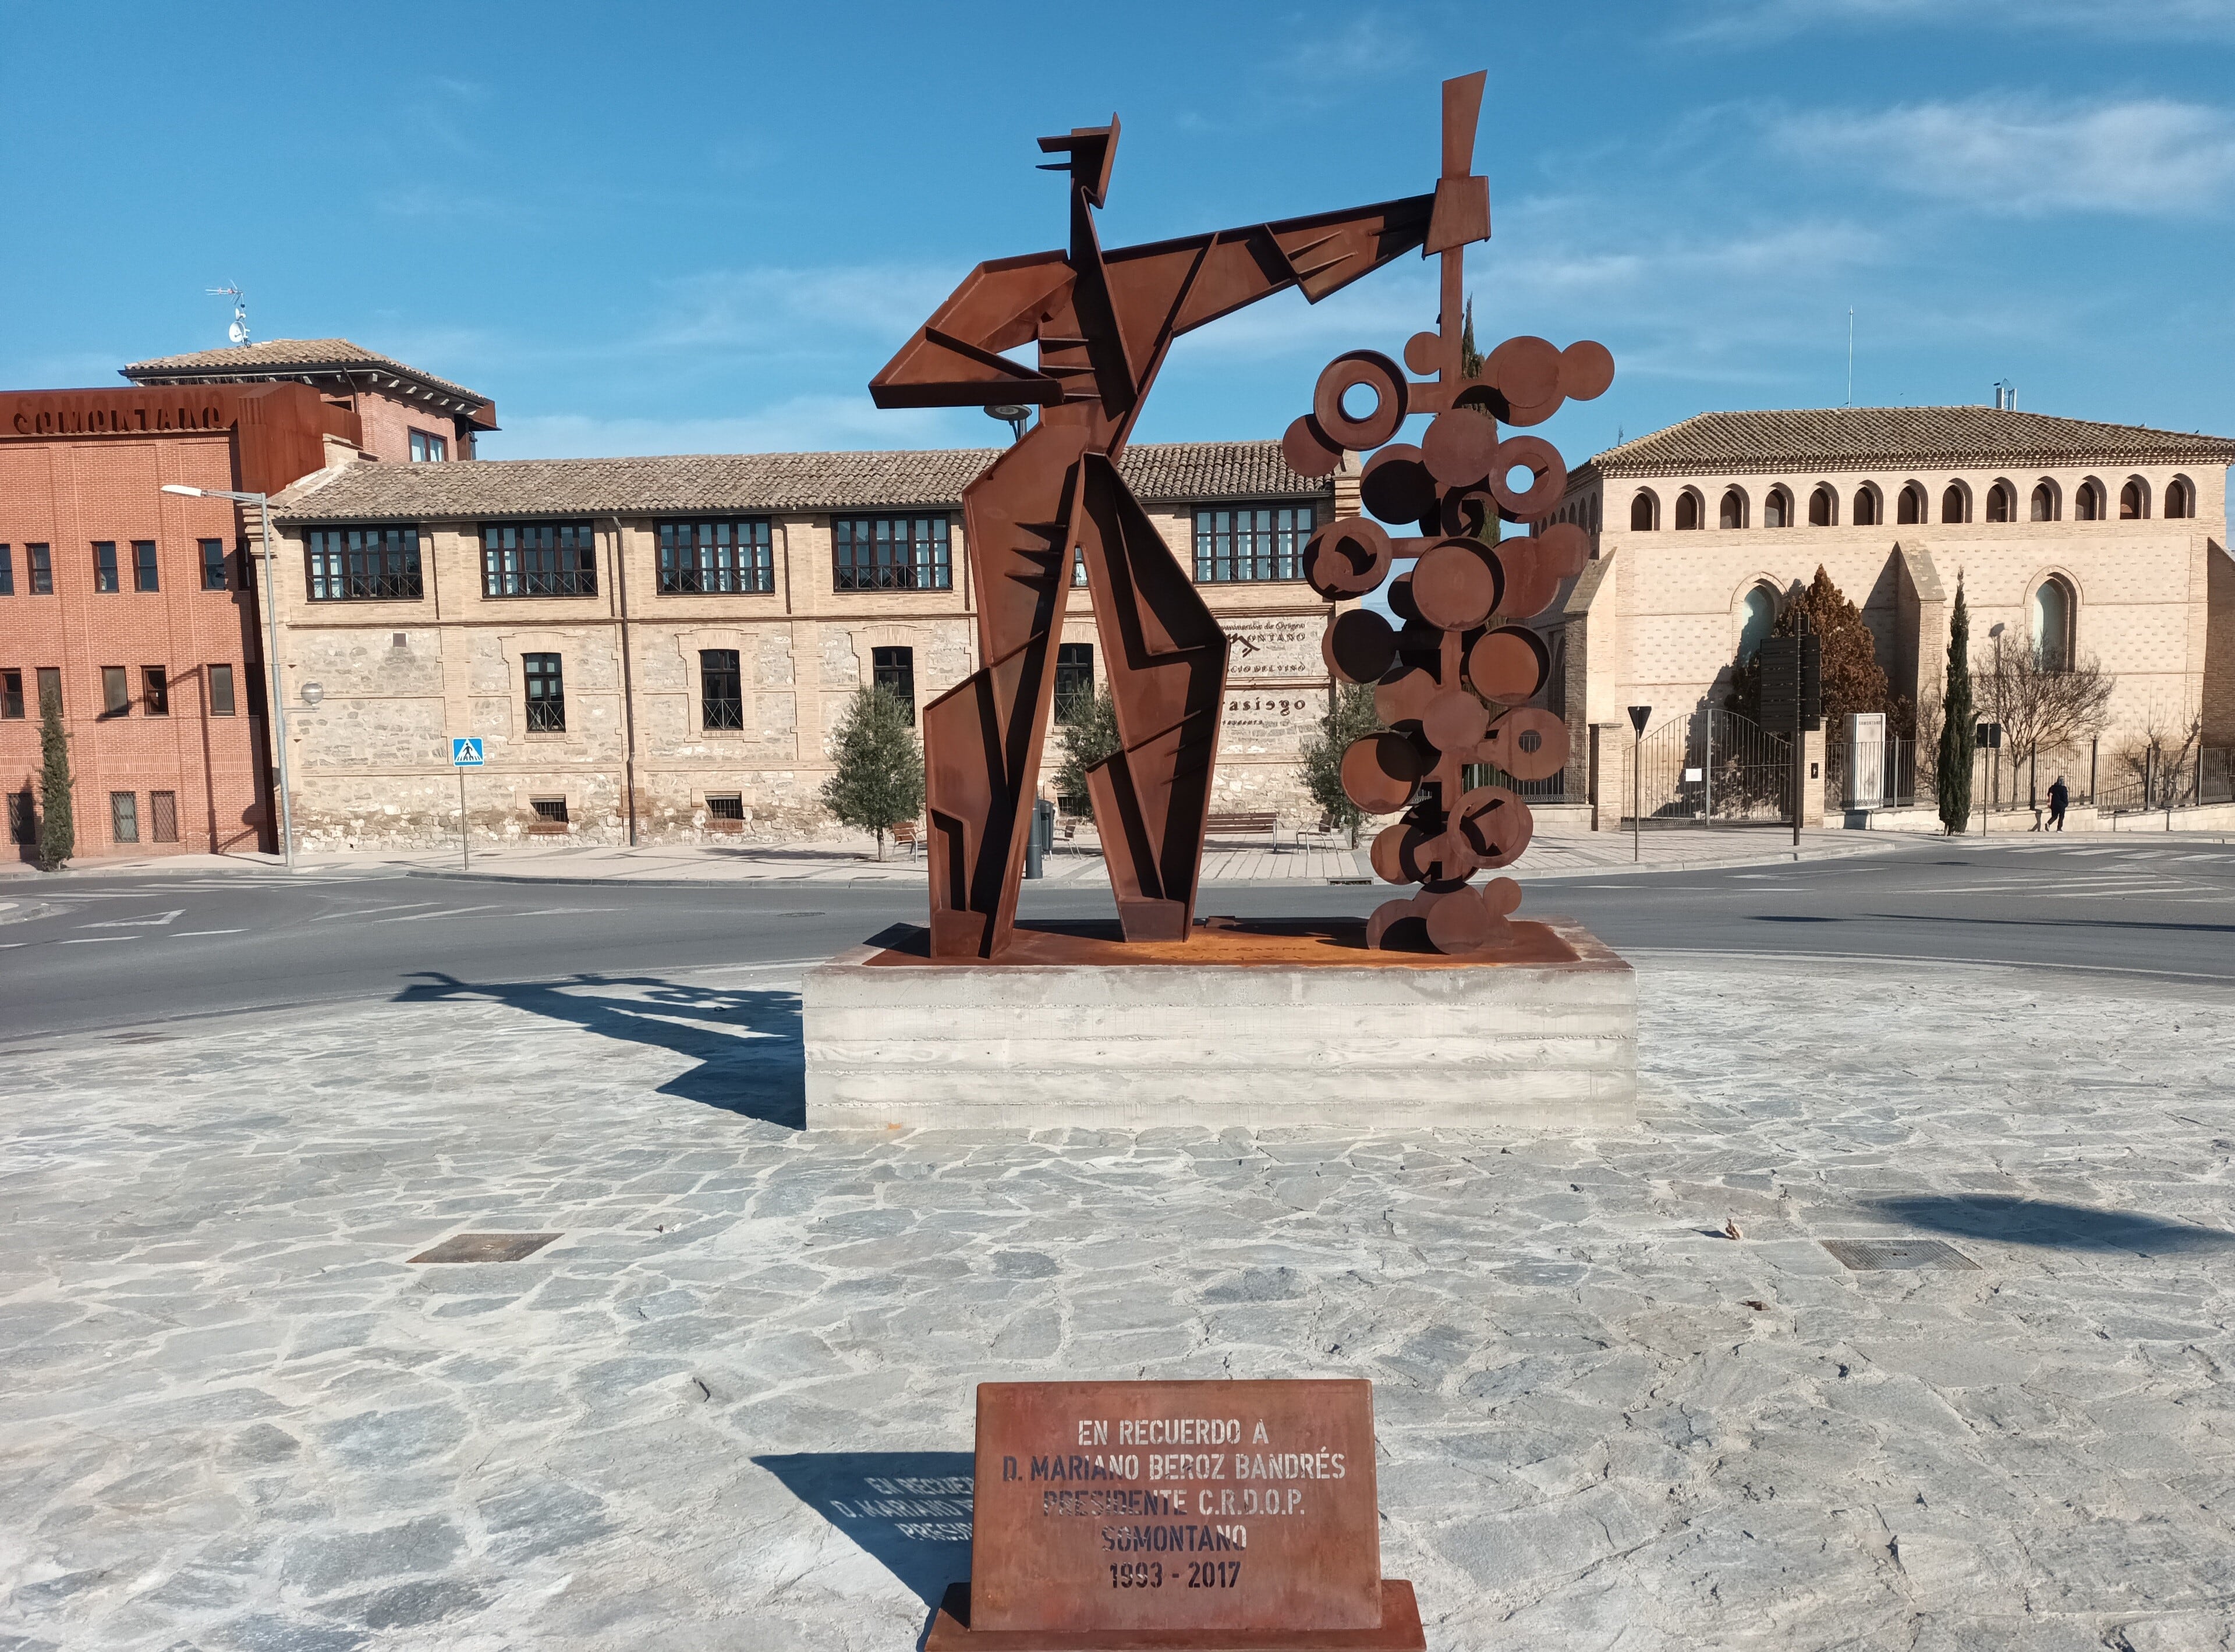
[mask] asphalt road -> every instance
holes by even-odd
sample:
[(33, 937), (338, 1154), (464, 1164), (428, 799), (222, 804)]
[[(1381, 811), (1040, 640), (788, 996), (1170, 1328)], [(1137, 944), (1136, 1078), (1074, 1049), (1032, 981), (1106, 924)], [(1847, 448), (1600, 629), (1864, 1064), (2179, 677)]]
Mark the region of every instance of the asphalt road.
[[(172, 878), (147, 874), (0, 883), (0, 1039), (107, 1030), (243, 1010), (384, 998), (443, 980), (482, 987), (592, 974), (631, 979), (718, 964), (796, 967), (861, 941), (893, 921), (922, 921), (922, 895), (913, 886), (536, 884), (399, 875), (285, 875), (260, 870)], [(1524, 915), (1559, 913), (1578, 917), (1618, 949), (1932, 959), (2201, 980), (2235, 987), (2235, 846), (2095, 839), (1980, 846), (1929, 840), (1867, 857), (1724, 870), (1524, 878)], [(1255, 884), (1206, 888), (1197, 911), (1246, 916), (1367, 912), (1388, 893), (1373, 887)], [(1026, 888), (1026, 918), (1113, 916), (1105, 891)]]

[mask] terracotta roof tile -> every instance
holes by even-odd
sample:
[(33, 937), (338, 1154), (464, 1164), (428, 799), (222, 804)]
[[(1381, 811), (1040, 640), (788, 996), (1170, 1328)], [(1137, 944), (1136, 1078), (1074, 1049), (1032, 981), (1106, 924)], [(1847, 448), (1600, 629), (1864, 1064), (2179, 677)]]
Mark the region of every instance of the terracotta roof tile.
[(304, 340), (276, 339), (135, 362), (121, 370), (123, 377), (138, 383), (166, 383), (243, 373), (266, 376), (357, 367), (373, 368), (412, 378), (436, 390), (482, 404), (490, 399), (478, 392), (366, 349), (344, 338)]
[(1596, 455), (1588, 466), (1603, 475), (1647, 475), (1806, 469), (1852, 469), (1880, 466), (2042, 466), (2129, 462), (2235, 462), (2235, 440), (1976, 406), (1707, 412)]
[[(887, 508), (959, 508), (963, 488), (998, 456), (998, 449), (975, 449), (469, 462), (403, 465), (367, 462), (317, 473), (279, 495), (274, 515), (285, 521), (415, 520), (673, 511), (806, 511)], [(1331, 485), (1299, 476), (1282, 460), (1279, 443), (1268, 441), (1137, 445), (1126, 449), (1120, 468), (1137, 495), (1146, 502), (1328, 496)]]

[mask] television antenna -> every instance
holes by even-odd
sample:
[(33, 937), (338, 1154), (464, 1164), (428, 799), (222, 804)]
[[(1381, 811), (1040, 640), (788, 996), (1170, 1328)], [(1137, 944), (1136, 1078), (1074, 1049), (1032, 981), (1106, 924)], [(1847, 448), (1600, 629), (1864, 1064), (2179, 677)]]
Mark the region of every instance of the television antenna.
[(206, 291), (209, 296), (230, 296), (235, 300), (233, 317), (228, 329), (228, 338), (234, 345), (244, 345), (251, 341), (245, 292), (235, 284)]

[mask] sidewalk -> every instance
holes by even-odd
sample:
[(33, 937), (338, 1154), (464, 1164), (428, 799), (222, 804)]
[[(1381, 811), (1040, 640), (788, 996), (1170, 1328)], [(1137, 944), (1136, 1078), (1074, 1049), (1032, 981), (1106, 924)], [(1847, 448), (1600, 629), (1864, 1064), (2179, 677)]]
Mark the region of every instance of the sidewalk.
[[(299, 854), (298, 876), (358, 876), (399, 872), (420, 875), (563, 882), (710, 883), (920, 883), (925, 875), (925, 857), (895, 849), (880, 862), (866, 835), (839, 835), (829, 838), (768, 843), (474, 847), (469, 871), (462, 868), (457, 849)], [(1780, 863), (1891, 852), (1915, 840), (1900, 835), (1811, 829), (1796, 851), (1788, 829), (1653, 830), (1642, 835), (1636, 862), (1629, 834), (1539, 834), (1512, 872), (1524, 879), (1590, 872), (1662, 871)], [(1308, 835), (1308, 842), (1222, 844), (1214, 840), (1204, 858), (1203, 886), (1261, 883), (1314, 885), (1374, 879), (1365, 847), (1354, 851), (1329, 836)], [(234, 854), (102, 858), (74, 862), (62, 876), (144, 874), (174, 876), (284, 875), (279, 856)], [(1103, 885), (1105, 873), (1090, 827), (1077, 842), (1059, 844), (1045, 862), (1045, 882)], [(27, 865), (0, 866), (0, 881), (41, 876)]]

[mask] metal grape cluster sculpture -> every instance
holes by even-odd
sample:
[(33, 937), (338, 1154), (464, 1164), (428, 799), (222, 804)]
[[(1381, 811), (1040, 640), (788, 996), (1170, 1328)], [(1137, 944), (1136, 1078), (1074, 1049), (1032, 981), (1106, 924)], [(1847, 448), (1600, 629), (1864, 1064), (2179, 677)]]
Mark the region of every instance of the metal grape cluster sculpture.
[[(1498, 439), (1497, 420), (1525, 426), (1550, 416), (1564, 397), (1600, 394), (1613, 370), (1602, 347), (1509, 340), (1471, 380), (1460, 372), (1463, 246), (1489, 235), (1487, 181), (1470, 174), (1484, 74), (1443, 84), (1443, 175), (1434, 193), (1128, 247), (1102, 248), (1092, 214), (1107, 200), (1119, 123), (1039, 140), (1070, 180), (1070, 247), (982, 262), (870, 383), (878, 406), (1037, 404), (1040, 420), (964, 490), (965, 539), (978, 612), (980, 669), (925, 708), (932, 954), (993, 959), (1009, 948), (1074, 556), (1086, 570), (1121, 747), (1088, 772), (1090, 793), (1125, 939), (1184, 941), (1192, 928), (1225, 678), (1228, 639), (1116, 465), (1174, 338), (1290, 286), (1314, 302), (1415, 247), (1443, 256), (1441, 331), (1416, 336), (1405, 352), (1423, 384), (1372, 351), (1339, 357), (1283, 447), (1305, 475), (1331, 475), (1346, 449), (1380, 448), (1363, 476), (1367, 507), (1384, 521), (1421, 523), (1426, 538), (1397, 540), (1362, 516), (1332, 523), (1313, 542), (1311, 583), (1330, 600), (1360, 596), (1381, 585), (1396, 557), (1421, 559), (1391, 590), (1403, 630), (1353, 610), (1330, 625), (1326, 652), (1345, 681), (1376, 681), (1390, 732), (1353, 749), (1345, 761), (1346, 790), (1367, 809), (1406, 814), (1374, 847), (1384, 877), (1424, 883), (1422, 894), (1375, 915), (1372, 941), (1392, 941), (1398, 915), (1419, 916), (1440, 950), (1471, 950), (1496, 940), (1518, 893), (1507, 880), (1486, 899), (1466, 885), (1473, 870), (1510, 863), (1529, 840), (1529, 812), (1509, 790), (1459, 793), (1461, 764), (1485, 760), (1520, 778), (1556, 773), (1566, 758), (1565, 732), (1556, 718), (1517, 707), (1540, 688), (1547, 665), (1543, 644), (1510, 622), (1541, 611), (1562, 577), (1580, 570), (1586, 544), (1572, 528), (1491, 546), (1498, 521), (1538, 522), (1557, 505), (1566, 475), (1555, 451), (1537, 438)], [(1386, 446), (1409, 413), (1437, 413), (1419, 448)], [(1343, 398), (1365, 385), (1380, 397), (1372, 415), (1352, 419)], [(1505, 476), (1524, 463), (1537, 481), (1516, 494)], [(1006, 353), (1035, 344), (1029, 368)]]
[[(1370, 860), (1385, 882), (1420, 885), (1418, 894), (1380, 906), (1367, 924), (1368, 946), (1428, 944), (1443, 954), (1472, 953), (1503, 942), (1521, 890), (1508, 876), (1476, 888), (1471, 875), (1514, 862), (1533, 836), (1531, 810), (1508, 785), (1465, 786), (1467, 765), (1490, 765), (1517, 781), (1548, 778), (1565, 767), (1570, 744), (1562, 718), (1527, 704), (1544, 688), (1551, 661), (1543, 638), (1524, 623), (1541, 613), (1589, 558), (1588, 535), (1573, 523), (1544, 525), (1564, 495), (1568, 475), (1557, 451), (1542, 438), (1499, 431), (1543, 423), (1568, 399), (1596, 398), (1611, 384), (1615, 364), (1603, 344), (1579, 341), (1563, 351), (1537, 337), (1509, 338), (1465, 373), (1464, 246), (1489, 234), (1487, 180), (1471, 171), (1483, 75), (1445, 82), (1443, 173), (1424, 253), (1442, 257), (1439, 328), (1408, 340), (1404, 361), (1426, 382), (1412, 382), (1393, 359), (1370, 350), (1339, 355), (1319, 376), (1310, 411), (1290, 425), (1282, 444), (1290, 466), (1308, 476), (1332, 475), (1346, 450), (1366, 454), (1359, 492), (1367, 515), (1340, 517), (1316, 534), (1305, 554), (1306, 579), (1329, 602), (1353, 601), (1384, 586), (1400, 626), (1361, 606), (1332, 615), (1321, 647), (1338, 681), (1372, 685), (1383, 731), (1353, 742), (1340, 764), (1344, 793), (1367, 814), (1402, 816), (1374, 838)], [(1433, 416), (1418, 445), (1393, 441), (1409, 415)], [(1527, 536), (1500, 538), (1504, 522), (1529, 525)], [(1393, 538), (1381, 523), (1417, 527), (1418, 534)], [(1352, 397), (1372, 395), (1371, 410), (1353, 415)], [(1390, 579), (1394, 562), (1411, 557), (1413, 568)]]

